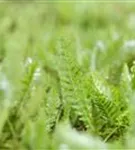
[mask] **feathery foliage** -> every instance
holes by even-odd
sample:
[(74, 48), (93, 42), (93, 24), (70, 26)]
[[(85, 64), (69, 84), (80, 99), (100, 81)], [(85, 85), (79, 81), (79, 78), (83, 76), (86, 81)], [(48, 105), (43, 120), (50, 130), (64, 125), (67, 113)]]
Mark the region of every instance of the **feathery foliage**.
[(53, 150), (94, 149), (131, 149), (135, 149), (134, 139), (135, 133), (135, 112), (134, 108), (135, 88), (135, 65), (134, 61), (135, 55), (135, 36), (133, 32), (135, 23), (134, 10), (134, 5), (128, 4), (92, 3), (86, 3), (69, 2), (63, 3), (46, 1), (48, 2), (42, 4), (31, 2), (31, 4), (18, 2), (12, 4), (8, 2), (0, 6), (0, 103), (0, 149), (27, 150), (49, 149)]

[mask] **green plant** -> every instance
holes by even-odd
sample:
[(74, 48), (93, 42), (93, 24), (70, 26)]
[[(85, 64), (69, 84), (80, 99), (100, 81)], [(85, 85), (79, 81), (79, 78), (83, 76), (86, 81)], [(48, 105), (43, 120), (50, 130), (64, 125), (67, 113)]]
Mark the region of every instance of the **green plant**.
[(135, 148), (134, 140), (135, 130), (134, 109), (135, 75), (135, 68), (134, 59), (135, 53), (134, 49), (135, 45), (133, 30), (134, 30), (134, 22), (129, 22), (134, 16), (130, 14), (134, 9), (133, 5), (118, 4), (118, 5), (107, 3), (103, 5), (98, 3), (92, 4), (82, 3), (65, 3), (49, 2), (42, 5), (34, 2), (30, 4), (20, 4), (3, 4), (0, 7), (0, 18), (1, 24), (0, 37), (0, 149), (34, 150), (43, 149), (61, 150), (84, 149), (126, 149)]

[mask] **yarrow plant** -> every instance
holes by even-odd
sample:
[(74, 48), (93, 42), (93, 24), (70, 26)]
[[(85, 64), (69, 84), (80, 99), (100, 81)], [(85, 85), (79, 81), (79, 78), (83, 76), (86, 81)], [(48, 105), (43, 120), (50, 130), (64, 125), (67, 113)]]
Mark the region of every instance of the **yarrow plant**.
[(12, 4), (7, 3), (0, 6), (0, 20), (1, 24), (0, 37), (0, 149), (27, 150), (37, 150), (41, 149), (46, 150), (59, 150), (92, 149), (98, 150), (121, 149), (135, 149), (135, 119), (134, 103), (135, 93), (135, 50), (135, 36), (133, 33), (133, 28), (128, 28), (129, 24), (128, 19), (134, 9), (133, 4), (117, 4), (119, 5), (105, 3), (104, 5), (97, 3), (94, 4), (69, 2), (67, 3), (48, 2), (41, 5), (32, 1), (31, 5), (26, 2), (23, 6), (19, 4)]

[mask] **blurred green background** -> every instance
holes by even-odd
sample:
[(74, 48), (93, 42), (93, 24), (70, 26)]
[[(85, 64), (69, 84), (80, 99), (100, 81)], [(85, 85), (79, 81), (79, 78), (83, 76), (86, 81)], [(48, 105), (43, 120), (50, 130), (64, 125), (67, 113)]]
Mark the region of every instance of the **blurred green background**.
[[(43, 49), (48, 52), (55, 53), (57, 40), (62, 36), (69, 38), (73, 37), (72, 41), (76, 43), (76, 48), (78, 51), (84, 50), (82, 55), (80, 51), (80, 61), (86, 61), (88, 68), (89, 66), (94, 70), (98, 70), (104, 73), (103, 66), (108, 72), (108, 65), (111, 65), (111, 67), (118, 66), (126, 60), (130, 66), (132, 64), (132, 60), (134, 56), (133, 44), (126, 44), (126, 42), (134, 40), (135, 36), (134, 32), (135, 28), (135, 19), (134, 6), (132, 3), (112, 2), (86, 2), (80, 1), (82, 2), (56, 2), (49, 1), (41, 2), (11, 2), (0, 3), (0, 60), (2, 60), (6, 54), (6, 51), (11, 51), (9, 50), (15, 48), (19, 50), (23, 49), (24, 53), (24, 56), (29, 56), (33, 53), (37, 54), (38, 49)], [(83, 55), (87, 55), (87, 60), (83, 60)], [(88, 61), (88, 57), (92, 57), (91, 59), (92, 63)], [(123, 48), (124, 45), (129, 45), (129, 47)], [(132, 50), (127, 49), (131, 47)], [(94, 58), (96, 62), (94, 64)], [(87, 54), (91, 52), (88, 56)]]

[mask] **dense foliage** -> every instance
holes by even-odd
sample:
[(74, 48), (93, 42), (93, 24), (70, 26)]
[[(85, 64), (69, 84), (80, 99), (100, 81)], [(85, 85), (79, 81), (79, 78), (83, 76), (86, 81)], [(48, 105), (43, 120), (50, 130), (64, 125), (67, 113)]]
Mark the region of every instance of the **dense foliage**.
[(105, 3), (61, 2), (48, 2), (42, 3), (27, 3), (15, 2), (1, 3), (0, 8), (0, 149), (26, 150), (53, 149), (51, 150), (96, 149), (126, 149), (135, 148), (135, 112), (134, 108), (135, 90), (135, 36), (134, 32), (135, 26), (135, 19), (134, 6), (130, 3)]

